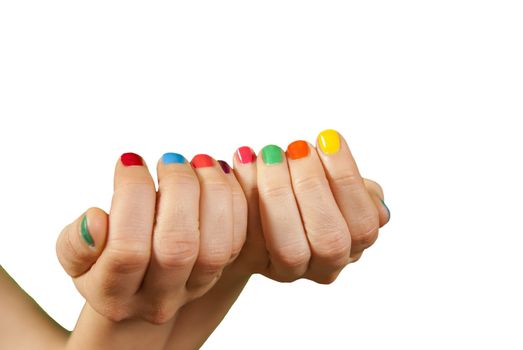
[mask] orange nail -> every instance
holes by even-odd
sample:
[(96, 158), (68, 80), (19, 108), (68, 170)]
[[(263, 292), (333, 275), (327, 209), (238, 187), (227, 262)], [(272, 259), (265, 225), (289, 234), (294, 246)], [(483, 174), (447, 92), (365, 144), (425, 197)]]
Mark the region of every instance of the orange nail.
[(286, 153), (288, 157), (294, 160), (297, 159), (305, 157), (309, 154), (309, 147), (307, 142), (300, 140), (296, 141), (295, 141), (288, 145)]

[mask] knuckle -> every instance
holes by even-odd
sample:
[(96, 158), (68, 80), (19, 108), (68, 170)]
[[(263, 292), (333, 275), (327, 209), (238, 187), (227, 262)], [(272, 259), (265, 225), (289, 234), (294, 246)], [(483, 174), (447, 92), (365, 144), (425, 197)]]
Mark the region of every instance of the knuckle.
[(173, 310), (167, 303), (163, 302), (159, 302), (158, 304), (151, 308), (151, 310), (142, 317), (148, 322), (157, 325), (161, 325), (166, 323), (174, 317), (176, 310)]
[(299, 268), (307, 265), (310, 259), (310, 251), (307, 249), (290, 247), (281, 252), (276, 257), (280, 264), (289, 269), (299, 269)]
[(110, 272), (127, 274), (142, 270), (149, 262), (149, 251), (144, 243), (140, 242), (136, 242), (135, 244), (130, 244), (127, 241), (125, 245), (107, 247), (108, 262), (108, 268)]
[(194, 190), (199, 189), (199, 183), (198, 179), (195, 175), (191, 173), (181, 172), (174, 172), (163, 175), (159, 182), (160, 186), (165, 189), (176, 188), (180, 186), (190, 189)]
[(313, 280), (313, 281), (317, 283), (325, 285), (329, 285), (333, 283), (337, 278), (339, 275), (339, 271), (337, 272), (332, 273), (325, 275), (321, 275), (311, 279)]
[(137, 180), (126, 180), (124, 179), (118, 186), (115, 190), (115, 195), (130, 195), (144, 199), (155, 200), (156, 194), (155, 186), (151, 179), (141, 181)]
[(197, 235), (192, 235), (189, 237), (195, 237), (185, 239), (166, 237), (158, 239), (155, 251), (156, 258), (161, 268), (172, 269), (191, 265), (195, 261), (198, 254), (198, 240), (196, 239)]
[(261, 197), (275, 199), (284, 198), (288, 198), (289, 196), (293, 196), (292, 188), (289, 185), (285, 184), (279, 184), (275, 185), (266, 185), (262, 187), (259, 188), (259, 194)]
[[(142, 215), (137, 215), (133, 212), (134, 208), (128, 214), (125, 219), (125, 222), (120, 222), (123, 220), (118, 220), (120, 221), (117, 226), (118, 234), (114, 236), (125, 237), (129, 237), (130, 240), (137, 239), (133, 237), (142, 237), (145, 235), (150, 235), (152, 228), (152, 222), (150, 222), (149, 218)], [(119, 238), (119, 243), (125, 244), (128, 242), (122, 238)], [(130, 242), (131, 244), (134, 242)]]
[(120, 322), (130, 317), (130, 314), (128, 310), (124, 306), (119, 303), (112, 303), (104, 305), (102, 313), (105, 317), (114, 322)]
[(351, 244), (350, 236), (347, 231), (338, 229), (330, 232), (322, 232), (320, 235), (321, 239), (313, 247), (315, 255), (316, 255), (322, 259), (332, 263), (342, 263), (348, 260), (350, 254)]
[(231, 255), (231, 251), (226, 249), (212, 249), (214, 250), (201, 254), (198, 258), (197, 264), (200, 268), (205, 271), (209, 273), (217, 273), (221, 271), (229, 261)]
[(293, 186), (296, 192), (306, 193), (304, 192), (313, 192), (315, 193), (320, 192), (327, 188), (328, 184), (324, 177), (316, 176), (307, 176), (309, 177), (300, 178), (293, 181)]
[(336, 186), (345, 190), (351, 191), (363, 188), (365, 190), (364, 183), (362, 178), (359, 174), (353, 173), (345, 173), (345, 172), (341, 175), (337, 176), (333, 178), (333, 182)]
[(231, 195), (232, 191), (230, 184), (226, 181), (214, 180), (208, 180), (210, 181), (206, 181), (202, 184), (202, 188), (206, 191), (213, 193), (224, 195)]
[(378, 236), (379, 224), (379, 218), (374, 216), (367, 219), (364, 219), (354, 224), (355, 228), (351, 230), (352, 238), (353, 242), (357, 245), (366, 248), (371, 246), (376, 240)]

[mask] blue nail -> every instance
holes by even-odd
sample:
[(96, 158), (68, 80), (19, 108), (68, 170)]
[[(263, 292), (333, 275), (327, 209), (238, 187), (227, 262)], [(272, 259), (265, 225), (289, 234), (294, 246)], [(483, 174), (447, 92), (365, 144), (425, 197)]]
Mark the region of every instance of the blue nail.
[(176, 153), (165, 153), (162, 157), (162, 162), (165, 164), (182, 164), (186, 162), (185, 158), (180, 154)]
[(380, 200), (383, 205), (387, 210), (388, 214), (388, 220), (390, 220), (390, 218), (391, 214), (389, 209), (388, 207), (383, 200), (384, 199), (380, 199)]

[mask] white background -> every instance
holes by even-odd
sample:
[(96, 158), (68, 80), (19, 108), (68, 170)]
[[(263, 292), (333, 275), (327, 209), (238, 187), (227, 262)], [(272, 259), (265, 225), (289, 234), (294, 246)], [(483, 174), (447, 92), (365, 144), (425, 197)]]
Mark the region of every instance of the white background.
[(522, 165), (523, 69), (523, 12), (521, 1), (207, 1), (163, 2), (113, 1), (18, 1), (0, 2), (0, 146), (1, 264), (58, 322), (72, 329), (83, 302), (55, 259), (54, 244), (60, 229), (92, 205), (109, 210), (114, 164), (123, 151), (139, 152), (152, 165), (167, 150), (190, 156), (203, 152), (229, 161), (236, 147), (246, 144), (258, 150), (270, 142), (284, 147), (296, 138), (314, 141), (318, 131), (333, 127), (345, 135), (364, 176), (381, 182), (393, 217), (376, 243), (357, 264), (349, 266), (335, 283), (324, 287), (305, 280), (285, 285), (255, 276), (204, 349), (522, 349), (523, 312)]

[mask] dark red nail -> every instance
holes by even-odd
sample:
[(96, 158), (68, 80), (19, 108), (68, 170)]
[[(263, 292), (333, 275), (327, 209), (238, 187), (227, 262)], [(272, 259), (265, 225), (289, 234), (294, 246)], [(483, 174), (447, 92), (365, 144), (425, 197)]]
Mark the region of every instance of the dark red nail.
[(191, 162), (191, 165), (195, 168), (210, 167), (214, 166), (213, 158), (208, 155), (204, 154), (199, 154), (195, 156), (194, 156)]
[(133, 153), (125, 153), (121, 155), (121, 161), (124, 166), (143, 166), (143, 161), (142, 157), (137, 154)]
[(219, 163), (221, 167), (224, 172), (224, 173), (229, 174), (231, 170), (231, 169), (227, 162), (226, 162), (222, 160), (218, 160), (218, 164)]
[(256, 160), (256, 156), (255, 152), (249, 147), (247, 146), (243, 146), (237, 149), (237, 156), (239, 160), (242, 164), (245, 164), (253, 162)]

